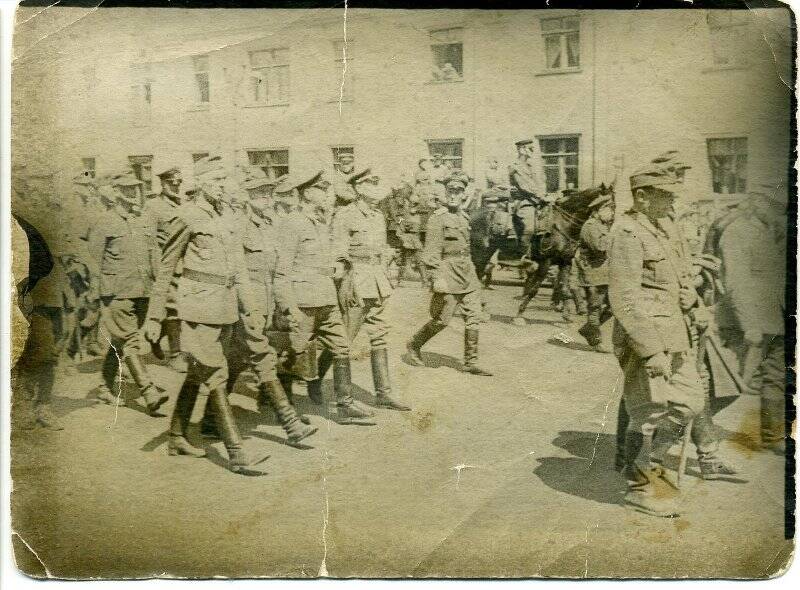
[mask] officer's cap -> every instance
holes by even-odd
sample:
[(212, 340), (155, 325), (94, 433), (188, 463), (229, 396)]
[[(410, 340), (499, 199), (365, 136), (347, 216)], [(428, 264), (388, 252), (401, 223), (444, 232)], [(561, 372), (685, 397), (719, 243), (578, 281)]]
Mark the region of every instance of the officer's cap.
[(445, 185), (447, 188), (464, 190), (468, 184), (462, 179), (457, 177), (446, 179)]
[(219, 156), (214, 156), (200, 159), (195, 164), (195, 177), (199, 179), (209, 174), (220, 170), (224, 170), (223, 164)]
[(683, 178), (686, 170), (690, 169), (692, 167), (682, 161), (677, 150), (669, 150), (654, 158), (651, 162), (654, 164), (659, 165), (669, 170), (674, 171), (679, 178)]
[(277, 182), (276, 180), (271, 178), (260, 168), (256, 168), (250, 171), (249, 171), (242, 185), (246, 189), (255, 189), (267, 186), (275, 186)]
[(300, 191), (308, 187), (319, 183), (323, 175), (322, 169), (311, 172), (288, 174), (279, 178), (274, 189), (276, 193), (287, 193), (295, 189)]
[(612, 201), (612, 196), (609, 194), (605, 195), (601, 195), (594, 199), (588, 206), (590, 210), (592, 209), (599, 208)]
[(516, 142), (515, 143), (516, 146), (519, 147), (531, 144), (533, 143), (533, 139), (524, 139)]
[(144, 184), (138, 179), (134, 176), (129, 174), (121, 174), (113, 177), (111, 184), (114, 186), (136, 186)]
[(337, 159), (340, 162), (346, 162), (344, 161), (353, 162), (354, 160), (354, 156), (352, 153), (346, 152), (342, 152), (338, 154)]
[(162, 180), (168, 180), (174, 177), (181, 175), (181, 168), (177, 166), (170, 166), (155, 174)]
[(682, 179), (673, 168), (666, 168), (660, 164), (651, 163), (651, 164), (634, 172), (630, 177), (631, 190), (634, 191), (640, 188), (651, 187), (672, 186), (682, 184)]
[(93, 187), (96, 186), (94, 181), (89, 171), (83, 171), (77, 175), (72, 179), (72, 183), (76, 185), (85, 186), (89, 186)]

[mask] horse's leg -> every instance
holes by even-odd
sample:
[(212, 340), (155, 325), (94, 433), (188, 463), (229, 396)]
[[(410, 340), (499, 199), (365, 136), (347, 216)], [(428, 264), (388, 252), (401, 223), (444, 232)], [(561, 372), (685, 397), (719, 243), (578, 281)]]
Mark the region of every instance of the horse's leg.
[(548, 273), (551, 263), (549, 259), (540, 261), (535, 271), (531, 272), (529, 270), (526, 280), (522, 299), (519, 306), (516, 317), (514, 319), (514, 324), (521, 325), (526, 324), (522, 316), (531, 300), (536, 296), (541, 285)]
[(559, 263), (558, 278), (558, 287), (559, 299), (562, 304), (562, 318), (566, 321), (571, 321), (570, 299), (572, 299), (572, 295), (570, 287), (570, 276), (571, 266), (562, 261)]

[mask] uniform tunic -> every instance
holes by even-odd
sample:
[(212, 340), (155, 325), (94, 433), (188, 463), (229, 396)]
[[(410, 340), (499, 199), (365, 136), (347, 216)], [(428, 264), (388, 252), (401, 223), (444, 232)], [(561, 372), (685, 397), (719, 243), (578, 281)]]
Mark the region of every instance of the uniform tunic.
[(610, 226), (595, 217), (590, 217), (584, 224), (580, 233), (580, 245), (576, 259), (582, 286), (600, 286), (608, 284), (608, 274), (607, 251), (609, 243)]

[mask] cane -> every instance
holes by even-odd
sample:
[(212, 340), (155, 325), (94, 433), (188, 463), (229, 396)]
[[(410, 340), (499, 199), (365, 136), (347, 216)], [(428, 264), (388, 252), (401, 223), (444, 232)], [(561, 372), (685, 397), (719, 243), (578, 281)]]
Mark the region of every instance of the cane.
[(688, 460), (688, 453), (689, 445), (693, 423), (693, 419), (692, 418), (686, 426), (684, 431), (676, 478), (676, 487), (680, 489), (682, 477), (685, 471)]

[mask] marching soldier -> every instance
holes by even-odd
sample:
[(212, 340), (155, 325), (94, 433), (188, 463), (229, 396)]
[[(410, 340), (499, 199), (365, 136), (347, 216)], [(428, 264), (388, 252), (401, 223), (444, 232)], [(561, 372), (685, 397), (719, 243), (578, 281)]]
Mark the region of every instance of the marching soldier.
[(398, 215), (398, 235), (401, 245), (402, 260), (399, 279), (403, 278), (412, 267), (417, 267), (423, 285), (428, 283), (427, 269), (421, 258), (423, 246), (424, 224), (428, 214), (420, 201), (419, 195), (412, 190), (402, 192)]
[(90, 246), (99, 264), (99, 293), (102, 303), (101, 315), (104, 329), (109, 335), (110, 347), (106, 353), (102, 369), (103, 382), (97, 395), (98, 399), (109, 404), (126, 405), (121, 395), (119, 380), (120, 362), (124, 363), (144, 400), (147, 411), (152, 417), (169, 397), (156, 388), (140, 358), (139, 328), (143, 325), (150, 291), (157, 267), (158, 253), (154, 229), (149, 218), (141, 213), (141, 181), (128, 175), (118, 177), (112, 182), (117, 192), (118, 207), (105, 213), (96, 226)]
[[(408, 411), (409, 407), (393, 398), (388, 367), (387, 337), (389, 329), (386, 319), (386, 302), (393, 291), (387, 275), (388, 262), (392, 258), (386, 239), (386, 224), (378, 206), (380, 199), (376, 184), (369, 181), (370, 169), (366, 169), (350, 176), (347, 180), (351, 190), (350, 203), (338, 209), (333, 216), (332, 229), (334, 242), (346, 244), (348, 248), (347, 256), (351, 264), (347, 279), (341, 282), (339, 294), (349, 340), (351, 345), (363, 324), (366, 329), (371, 347), (371, 364), (376, 406), (395, 410)], [(332, 352), (326, 348), (320, 355), (317, 380), (309, 382), (309, 397), (318, 403), (322, 402), (321, 381), (332, 360)]]
[(170, 455), (206, 456), (205, 451), (191, 445), (186, 438), (191, 416), (200, 387), (205, 385), (209, 390), (208, 402), (213, 408), (220, 434), (228, 454), (230, 470), (243, 475), (261, 475), (265, 472), (257, 466), (262, 460), (254, 460), (245, 452), (226, 392), (227, 372), (225, 350), (229, 344), (234, 325), (241, 319), (250, 333), (256, 333), (260, 328), (260, 321), (252, 311), (255, 307), (248, 286), (248, 274), (241, 242), (228, 226), (223, 199), (226, 174), (220, 162), (208, 160), (201, 163), (197, 171), (198, 193), (194, 200), (180, 207), (176, 218), (171, 224), (174, 232), (166, 241), (161, 263), (148, 308), (145, 335), (149, 343), (157, 342), (161, 335), (171, 281), (176, 280), (175, 301), (177, 317), (180, 321), (179, 336), (180, 350), (187, 360), (187, 372), (178, 396), (170, 424), (168, 450)]
[(290, 213), (280, 224), (274, 287), (277, 307), (290, 329), (292, 348), (296, 354), (304, 353), (314, 337), (331, 354), (332, 359), (338, 421), (346, 424), (365, 423), (375, 414), (353, 398), (349, 352), (349, 343), (338, 304), (337, 292), (334, 280), (342, 280), (349, 265), (346, 244), (333, 240), (327, 222), (328, 196), (320, 184), (322, 171), (312, 175), (298, 176), (286, 175), (276, 187), (275, 193), (290, 194), (300, 201), (299, 209)]
[[(228, 367), (227, 394), (231, 393), (238, 377), (248, 366), (252, 366), (258, 382), (259, 406), (271, 405), (288, 436), (288, 443), (295, 444), (317, 432), (317, 427), (307, 426), (309, 419), (304, 416), (298, 416), (288, 397), (290, 390), (285, 390), (277, 375), (276, 368), (276, 352), (268, 342), (267, 332), (271, 325), (274, 308), (273, 283), (276, 257), (277, 237), (271, 214), (273, 206), (269, 196), (275, 183), (258, 167), (242, 184), (249, 196), (249, 205), (244, 220), (241, 237), (249, 278), (246, 287), (253, 305), (251, 316), (258, 326), (255, 332), (248, 331), (246, 324), (240, 319), (234, 326), (229, 348), (226, 352)], [(207, 405), (201, 428), (203, 435), (219, 434), (212, 406)]]
[[(615, 318), (614, 348), (624, 372), (625, 381), (623, 399), (629, 417), (625, 445), (625, 475), (628, 482), (625, 504), (652, 516), (673, 517), (679, 515), (673, 504), (675, 491), (665, 481), (662, 463), (667, 450), (682, 437), (686, 426), (704, 407), (704, 393), (698, 373), (692, 346), (691, 325), (703, 310), (693, 284), (693, 273), (688, 248), (670, 217), (686, 166), (674, 167), (653, 164), (631, 175), (633, 208), (618, 218), (612, 230), (609, 252), (609, 301)], [(697, 452), (702, 457), (700, 443)]]
[(597, 198), (588, 205), (591, 212), (590, 217), (584, 224), (580, 233), (580, 243), (575, 260), (581, 282), (587, 293), (587, 321), (578, 331), (597, 352), (611, 352), (602, 345), (600, 328), (611, 316), (611, 311), (608, 305), (608, 272), (607, 253), (610, 229), (614, 218), (614, 202), (609, 194)]
[(470, 257), (470, 230), (468, 218), (460, 209), (464, 196), (465, 185), (462, 180), (452, 179), (447, 186), (447, 207), (438, 208), (428, 221), (423, 260), (428, 267), (432, 278), (432, 297), (430, 307), (431, 320), (424, 325), (407, 344), (411, 365), (426, 366), (420, 355), (420, 348), (448, 325), (459, 306), (465, 318), (464, 359), (463, 372), (490, 377), (492, 373), (478, 366), (478, 339), (482, 308), (480, 295), (481, 285)]
[(786, 198), (774, 184), (757, 185), (750, 201), (750, 215), (740, 215), (730, 221), (720, 234), (719, 245), (725, 294), (720, 302), (718, 316), (721, 329), (738, 332), (745, 346), (742, 362), (743, 381), (760, 393), (760, 434), (763, 448), (779, 454), (785, 454), (785, 395), (786, 371), (784, 354), (786, 245), (785, 240)]

